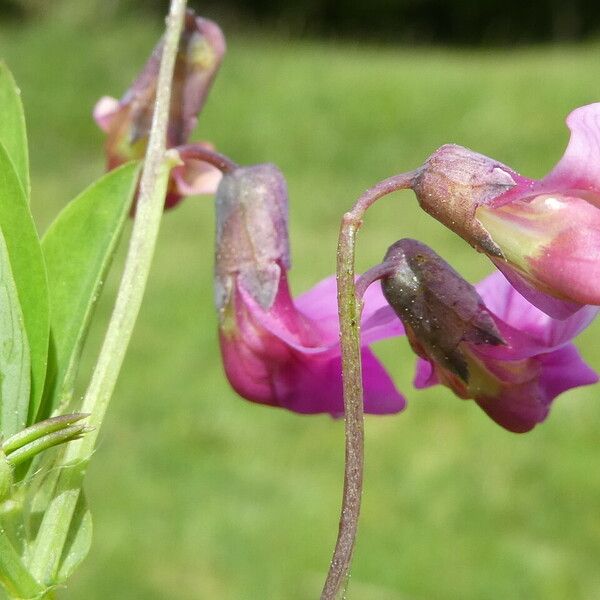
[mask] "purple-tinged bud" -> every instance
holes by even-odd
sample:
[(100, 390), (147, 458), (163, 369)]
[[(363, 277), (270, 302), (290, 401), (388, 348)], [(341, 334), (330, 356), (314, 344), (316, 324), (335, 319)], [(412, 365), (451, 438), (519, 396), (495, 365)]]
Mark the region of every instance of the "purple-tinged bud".
[(477, 344), (499, 345), (505, 343), (494, 321), (474, 287), (463, 279), (459, 274), (427, 246), (415, 240), (403, 239), (391, 246), (384, 259), (384, 265), (389, 265), (391, 271), (381, 281), (384, 296), (394, 311), (403, 322), (412, 347), (420, 356), (431, 358), (467, 383), (469, 378), (467, 362), (460, 344), (466, 342)]
[[(185, 144), (197, 123), (198, 116), (205, 102), (226, 50), (225, 39), (218, 25), (207, 19), (197, 17), (188, 9), (175, 63), (166, 144), (168, 149)], [(110, 97), (101, 97), (94, 109), (94, 119), (107, 136), (106, 143), (107, 169), (112, 169), (130, 160), (143, 158), (147, 146), (154, 108), (158, 75), (164, 42), (161, 38), (138, 77), (120, 101)], [(178, 173), (170, 187), (167, 207), (175, 205), (182, 195), (214, 192), (218, 183), (218, 171), (204, 163), (190, 161), (187, 169)], [(207, 147), (212, 148), (210, 144), (203, 142)]]
[(587, 304), (600, 306), (600, 102), (576, 109), (566, 118), (572, 136), (563, 156), (550, 173), (540, 180), (526, 179), (497, 161), (456, 146), (443, 146), (429, 158), (416, 177), (414, 188), (423, 209), (462, 237), (478, 250), (486, 253), (517, 290), (529, 301), (552, 317), (564, 320)]
[(403, 322), (410, 345), (418, 357), (415, 387), (422, 388), (440, 383), (451, 389), (461, 399), (473, 399), (493, 420), (512, 432), (527, 432), (547, 417), (554, 398), (568, 389), (597, 382), (599, 376), (582, 361), (570, 340), (589, 324), (599, 310), (591, 306), (562, 321), (554, 320), (527, 302), (500, 273), (493, 274), (475, 288), (461, 278), (457, 273), (429, 248), (412, 240), (403, 240), (391, 246), (379, 271), (384, 274), (381, 281), (385, 298)]
[[(308, 414), (325, 412), (337, 416), (344, 414), (335, 277), (330, 277), (294, 301), (288, 285), (287, 272), (290, 266), (287, 187), (282, 173), (271, 163), (246, 167), (229, 166), (225, 171), (217, 192), (216, 205), (217, 224), (216, 239), (215, 296), (219, 319), (219, 338), (224, 369), (231, 386), (243, 397), (252, 401)], [(364, 367), (365, 412), (380, 414), (397, 412), (404, 407), (404, 401), (386, 372), (366, 345), (378, 339), (398, 334), (399, 324), (390, 310), (390, 320), (395, 324), (386, 329), (387, 319), (369, 321), (385, 303), (383, 295), (368, 291), (363, 312), (363, 340), (362, 355)]]
[(260, 307), (267, 311), (271, 308), (278, 292), (282, 271), (290, 268), (290, 262), (287, 217), (288, 210), (287, 187), (283, 175), (274, 164), (263, 164), (247, 167), (239, 167), (224, 175), (218, 188), (216, 198), (216, 212), (217, 218), (216, 243), (215, 294), (217, 308), (221, 311), (229, 304), (235, 283), (239, 284)]
[(502, 164), (487, 157), (460, 146), (449, 144), (441, 147), (429, 157), (415, 178), (413, 189), (422, 208), (447, 227), (462, 237), (476, 249), (491, 256), (502, 257), (501, 249), (475, 217), (476, 210), (479, 206), (488, 204), (517, 185), (514, 172)]

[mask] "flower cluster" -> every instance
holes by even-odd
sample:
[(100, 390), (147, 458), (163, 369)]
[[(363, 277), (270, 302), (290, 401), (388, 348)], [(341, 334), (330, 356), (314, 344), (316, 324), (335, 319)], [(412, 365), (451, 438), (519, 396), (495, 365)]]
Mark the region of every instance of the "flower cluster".
[[(415, 388), (444, 384), (460, 398), (473, 400), (497, 423), (514, 432), (527, 431), (546, 418), (553, 399), (567, 389), (596, 382), (598, 376), (582, 360), (571, 341), (593, 320), (600, 304), (600, 103), (576, 109), (567, 119), (572, 135), (565, 154), (549, 175), (538, 181), (526, 178), (497, 161), (455, 145), (441, 146), (414, 174), (411, 185), (422, 208), (490, 258), (499, 271), (473, 287), (426, 246), (413, 240), (401, 240), (390, 248), (382, 264), (363, 275), (362, 354), (365, 411), (382, 415), (402, 411), (406, 402), (369, 346), (378, 339), (406, 335), (418, 358)], [(225, 43), (218, 25), (188, 13), (177, 60), (167, 146), (178, 150), (183, 163), (174, 169), (165, 207), (173, 206), (182, 196), (216, 191), (216, 246), (215, 293), (221, 350), (225, 372), (233, 388), (245, 399), (302, 413), (327, 413), (338, 417), (344, 412), (335, 278), (330, 277), (294, 300), (286, 278), (290, 265), (286, 182), (274, 164), (241, 167), (212, 151), (210, 143), (186, 145), (225, 52)], [(108, 169), (143, 155), (148, 138), (162, 43), (158, 44), (139, 78), (120, 101), (102, 97), (93, 113), (105, 133)]]

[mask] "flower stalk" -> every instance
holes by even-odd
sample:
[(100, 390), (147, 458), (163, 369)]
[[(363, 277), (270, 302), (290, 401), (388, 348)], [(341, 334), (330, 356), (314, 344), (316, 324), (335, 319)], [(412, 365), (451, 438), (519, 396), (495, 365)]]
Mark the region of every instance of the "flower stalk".
[(410, 188), (417, 172), (410, 172), (388, 178), (366, 191), (357, 201), (351, 211), (344, 214), (338, 239), (337, 264), (338, 312), (339, 316), (345, 417), (345, 468), (342, 504), (337, 541), (326, 580), (322, 591), (321, 600), (335, 600), (347, 578), (354, 548), (361, 504), (364, 462), (363, 384), (360, 345), (360, 323), (363, 301), (357, 296), (355, 282), (355, 254), (356, 236), (368, 208), (382, 197), (398, 190)]
[(181, 160), (191, 159), (206, 162), (218, 169), (223, 173), (232, 173), (238, 166), (235, 162), (228, 157), (209, 148), (205, 145), (201, 144), (187, 144), (175, 148)]
[(101, 351), (83, 402), (82, 411), (90, 414), (87, 424), (92, 428), (86, 436), (72, 443), (66, 448), (59, 465), (63, 468), (58, 480), (54, 497), (44, 515), (33, 550), (30, 565), (31, 574), (42, 583), (52, 583), (56, 575), (58, 564), (80, 493), (82, 481), (121, 368), (143, 297), (155, 247), (171, 168), (179, 162), (175, 152), (166, 152), (165, 145), (174, 66), (185, 15), (185, 0), (172, 0), (168, 18), (157, 88), (156, 100), (146, 157), (141, 179), (139, 200), (127, 258), (115, 305)]

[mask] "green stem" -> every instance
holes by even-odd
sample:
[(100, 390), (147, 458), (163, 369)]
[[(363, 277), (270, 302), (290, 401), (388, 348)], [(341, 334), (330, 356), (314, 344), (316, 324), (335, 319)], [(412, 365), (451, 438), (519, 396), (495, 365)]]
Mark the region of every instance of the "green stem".
[(176, 153), (166, 152), (165, 144), (171, 94), (171, 84), (185, 13), (186, 0), (172, 0), (164, 41), (152, 126), (141, 181), (135, 220), (124, 270), (110, 322), (92, 377), (83, 402), (82, 411), (90, 414), (88, 425), (93, 428), (81, 439), (71, 443), (65, 450), (60, 464), (63, 468), (58, 479), (56, 493), (44, 515), (32, 554), (30, 572), (42, 582), (52, 582), (56, 575), (64, 545), (80, 492), (83, 477), (118, 377), (142, 301), (156, 243), (170, 171), (177, 162)]
[(338, 242), (337, 261), (338, 311), (339, 315), (345, 416), (345, 471), (341, 513), (337, 541), (320, 600), (334, 600), (340, 592), (349, 572), (356, 536), (361, 503), (364, 460), (364, 432), (362, 370), (360, 340), (360, 321), (362, 310), (362, 300), (357, 297), (355, 285), (355, 255), (356, 235), (361, 225), (366, 210), (379, 198), (397, 190), (410, 188), (415, 174), (411, 172), (386, 179), (368, 190), (358, 199), (352, 210), (343, 216)]
[(35, 598), (39, 598), (44, 591), (45, 588), (36, 581), (23, 563), (21, 558), (11, 543), (3, 527), (0, 526), (0, 580), (9, 594), (14, 597), (24, 599)]

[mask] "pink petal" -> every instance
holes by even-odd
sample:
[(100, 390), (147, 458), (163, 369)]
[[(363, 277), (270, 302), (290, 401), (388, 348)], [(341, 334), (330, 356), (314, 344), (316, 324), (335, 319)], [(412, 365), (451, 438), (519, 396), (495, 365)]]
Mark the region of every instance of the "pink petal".
[[(368, 287), (363, 297), (364, 303), (361, 321), (361, 343), (365, 345), (380, 340), (404, 335), (404, 329), (402, 323), (389, 306), (383, 295), (379, 281)], [(299, 311), (317, 323), (329, 340), (337, 342), (339, 335), (339, 327), (337, 303), (337, 286), (335, 276), (331, 276), (318, 283), (312, 288), (295, 299), (295, 303)]]
[(97, 124), (103, 131), (108, 133), (110, 130), (111, 123), (114, 117), (119, 111), (121, 108), (121, 104), (116, 98), (105, 96), (99, 99), (93, 109), (93, 117)]
[(538, 356), (538, 360), (542, 366), (542, 373), (540, 381), (549, 402), (562, 393), (570, 389), (593, 384), (599, 381), (598, 374), (583, 361), (576, 347), (571, 343), (556, 351)]
[(584, 306), (564, 320), (554, 319), (525, 299), (507, 280), (500, 272), (495, 272), (476, 285), (476, 289), (491, 312), (516, 330), (525, 333), (536, 342), (532, 346), (532, 354), (551, 350), (566, 344), (584, 330), (595, 318), (600, 308), (593, 306)]
[(171, 175), (176, 187), (177, 193), (183, 196), (188, 196), (214, 194), (222, 178), (222, 172), (205, 162), (188, 159), (183, 166), (176, 167), (172, 170)]
[[(341, 360), (339, 356), (326, 359), (314, 356), (304, 356), (299, 355), (276, 374), (274, 382), (274, 390), (280, 406), (299, 413), (312, 414), (326, 412), (335, 417), (343, 417), (343, 392), (341, 374)], [(397, 413), (405, 408), (405, 400), (397, 391), (389, 376), (370, 350), (364, 348), (362, 352), (365, 412), (371, 414), (388, 414)]]
[(564, 300), (559, 299), (535, 288), (530, 284), (517, 272), (510, 266), (500, 261), (494, 261), (495, 265), (508, 281), (513, 288), (521, 295), (530, 302), (538, 307), (554, 319), (565, 319), (578, 312), (584, 305)]
[(570, 113), (566, 121), (572, 134), (564, 155), (554, 168), (540, 183), (540, 188), (547, 191), (582, 190), (589, 191), (600, 194), (600, 103), (594, 103), (577, 109)]
[[(529, 261), (533, 275), (538, 279), (551, 286), (556, 293), (564, 297), (568, 297), (584, 305), (600, 305), (600, 209), (593, 208), (594, 215), (587, 220), (576, 221), (577, 217), (573, 214), (568, 215), (574, 222), (573, 226), (557, 235), (539, 256), (532, 257)], [(581, 204), (592, 206), (582, 199)]]
[(528, 386), (509, 388), (497, 397), (476, 397), (477, 403), (491, 418), (503, 427), (515, 433), (522, 433), (530, 430), (547, 417), (552, 401), (561, 393), (572, 388), (593, 384), (598, 381), (598, 376), (581, 358), (576, 348), (571, 344), (554, 351), (540, 355), (535, 359), (540, 369), (539, 375)]
[(420, 357), (417, 357), (415, 376), (413, 382), (414, 387), (417, 389), (425, 389), (433, 386), (439, 383), (431, 362), (428, 361)]

